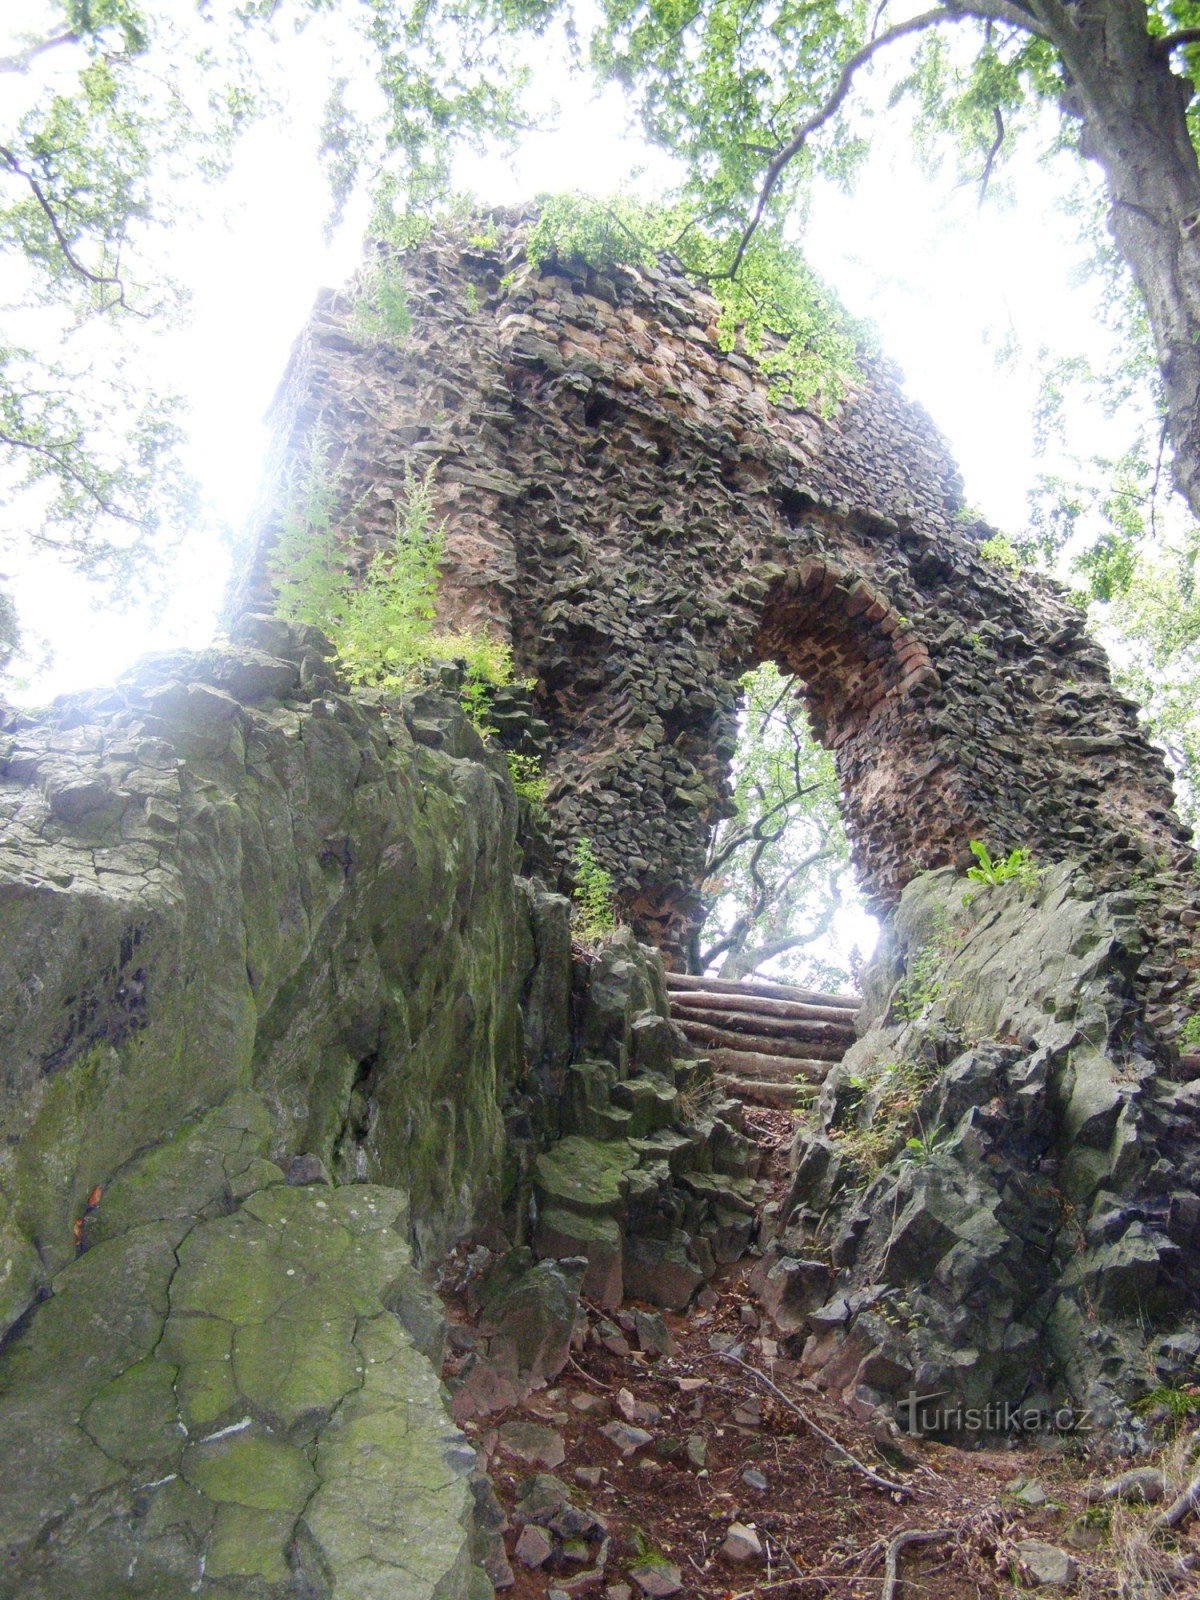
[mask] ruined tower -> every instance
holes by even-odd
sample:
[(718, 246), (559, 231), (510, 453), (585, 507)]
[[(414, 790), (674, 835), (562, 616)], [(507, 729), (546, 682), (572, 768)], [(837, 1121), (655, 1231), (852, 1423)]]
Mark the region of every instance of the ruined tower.
[[(496, 212), (488, 221), (437, 230), (402, 257), (412, 327), (397, 345), (356, 336), (352, 295), (326, 295), (297, 348), (276, 409), (283, 471), (318, 439), (337, 484), (348, 563), (361, 566), (389, 540), (405, 469), (430, 469), (447, 534), (441, 605), (450, 624), (485, 628), (510, 644), (531, 694), (511, 711), (513, 738), (530, 729), (549, 776), (548, 813), (565, 870), (574, 840), (587, 837), (616, 881), (625, 918), (678, 965), (704, 912), (698, 892), (707, 842), (726, 807), (740, 674), (768, 658), (798, 678), (819, 738), (834, 752), (856, 869), (872, 908), (886, 914), (913, 876), (931, 867), (969, 864), (968, 841), (1029, 848), (1037, 862), (1079, 861), (1100, 889), (1153, 879), (1141, 913), (1149, 944), (1140, 980), (1150, 1022), (1174, 1031), (1196, 962), (1190, 946), (1197, 905), (1190, 832), (1172, 812), (1172, 780), (1067, 594), (1051, 581), (989, 562), (944, 442), (885, 362), (865, 358), (853, 390), (826, 415), (776, 395), (757, 361), (719, 347), (716, 303), (663, 259), (655, 270), (595, 269), (576, 259), (529, 266), (523, 250), (532, 215)], [(234, 612), (272, 604), (269, 562), (283, 489), (261, 527), (234, 600)]]

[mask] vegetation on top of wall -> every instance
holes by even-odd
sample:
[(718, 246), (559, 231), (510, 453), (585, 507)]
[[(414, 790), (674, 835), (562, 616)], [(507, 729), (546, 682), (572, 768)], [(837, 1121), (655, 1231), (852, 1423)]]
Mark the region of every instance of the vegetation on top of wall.
[(717, 338), (722, 351), (743, 347), (772, 379), (775, 395), (787, 394), (800, 403), (828, 410), (839, 401), (858, 376), (858, 354), (872, 342), (865, 325), (854, 321), (793, 245), (776, 230), (760, 228), (731, 276), (741, 232), (706, 223), (697, 208), (684, 201), (669, 205), (643, 205), (625, 197), (599, 199), (576, 192), (539, 196), (541, 212), (529, 235), (526, 258), (537, 267), (555, 260), (581, 260), (602, 271), (622, 266), (645, 271), (657, 264), (660, 253), (672, 255), (688, 276), (707, 288), (718, 302)]
[(1005, 534), (999, 532), (979, 544), (979, 555), (990, 564), (1015, 573), (1021, 572), (1023, 565), (1021, 553), (1013, 543)]

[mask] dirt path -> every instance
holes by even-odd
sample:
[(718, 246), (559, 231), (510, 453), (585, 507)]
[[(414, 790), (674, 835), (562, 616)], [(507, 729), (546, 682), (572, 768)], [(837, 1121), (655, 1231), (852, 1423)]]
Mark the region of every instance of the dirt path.
[[(899, 1549), (894, 1600), (981, 1600), (1029, 1593), (1041, 1555), (1031, 1564), (1028, 1540), (1052, 1547), (1067, 1563), (1068, 1585), (1041, 1592), (1140, 1600), (1170, 1595), (1200, 1597), (1200, 1533), (1195, 1522), (1170, 1548), (1168, 1562), (1193, 1561), (1191, 1573), (1142, 1580), (1132, 1553), (1155, 1507), (1088, 1508), (1086, 1491), (1121, 1469), (1084, 1439), (966, 1451), (924, 1440), (901, 1440), (899, 1456), (884, 1430), (855, 1418), (802, 1377), (761, 1319), (746, 1282), (752, 1262), (727, 1269), (684, 1315), (663, 1315), (671, 1349), (656, 1354), (652, 1309), (628, 1305), (613, 1319), (589, 1307), (586, 1332), (559, 1380), (513, 1409), (467, 1423), (510, 1524), (503, 1537), (515, 1582), (503, 1592), (517, 1600), (583, 1594), (602, 1600), (640, 1600), (645, 1593), (718, 1600), (763, 1595), (779, 1600), (882, 1596), (890, 1543), (906, 1530), (941, 1531), (938, 1538)], [(555, 1538), (526, 1527), (531, 1478), (549, 1472), (596, 1521)], [(786, 1112), (749, 1112), (779, 1184), (791, 1124)], [(904, 1485), (902, 1493), (879, 1487), (800, 1420), (796, 1406), (878, 1477)], [(550, 1545), (549, 1558), (529, 1566)]]

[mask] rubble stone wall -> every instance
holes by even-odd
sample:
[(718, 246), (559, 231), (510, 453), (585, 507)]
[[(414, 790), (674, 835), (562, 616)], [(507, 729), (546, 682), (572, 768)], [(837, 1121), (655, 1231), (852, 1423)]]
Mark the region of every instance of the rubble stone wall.
[[(1012, 573), (980, 554), (990, 530), (972, 519), (945, 444), (886, 363), (864, 358), (860, 384), (828, 416), (773, 395), (755, 360), (718, 348), (715, 303), (664, 262), (654, 271), (597, 271), (576, 260), (537, 270), (524, 260), (528, 215), (492, 213), (489, 248), (470, 224), (437, 232), (405, 257), (413, 329), (397, 347), (357, 341), (348, 296), (325, 296), (298, 347), (278, 405), (281, 461), (309, 449), (316, 429), (339, 485), (348, 563), (360, 567), (390, 534), (406, 468), (433, 467), (438, 507), (448, 526), (443, 599), (447, 623), (482, 625), (513, 644), (519, 672), (535, 684), (503, 705), (507, 735), (547, 758), (550, 817), (563, 868), (582, 835), (617, 879), (625, 917), (679, 965), (704, 911), (698, 889), (706, 844), (729, 803), (728, 766), (735, 745), (739, 674), (768, 658), (801, 680), (818, 735), (834, 750), (858, 872), (874, 907), (886, 911), (917, 872), (966, 860), (969, 839), (1029, 847), (1038, 861), (1080, 860), (1100, 889), (1140, 886), (1147, 951), (1139, 981), (1152, 1020), (1170, 1032), (1181, 1018), (1195, 963), (1191, 929), (1199, 919), (1189, 832), (1172, 813), (1172, 781), (1064, 590), (1039, 576)], [(270, 556), (282, 488), (260, 526), (233, 604), (234, 612), (270, 601)]]

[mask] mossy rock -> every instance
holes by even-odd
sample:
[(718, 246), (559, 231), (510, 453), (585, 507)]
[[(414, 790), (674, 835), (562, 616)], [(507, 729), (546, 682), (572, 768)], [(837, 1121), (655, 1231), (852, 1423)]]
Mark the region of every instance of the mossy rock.
[(637, 1155), (626, 1140), (600, 1141), (579, 1136), (572, 1136), (560, 1141), (538, 1157), (535, 1166), (535, 1179), (540, 1203), (586, 1214), (596, 1213), (617, 1216), (623, 1210), (628, 1184), (628, 1174), (639, 1165)]

